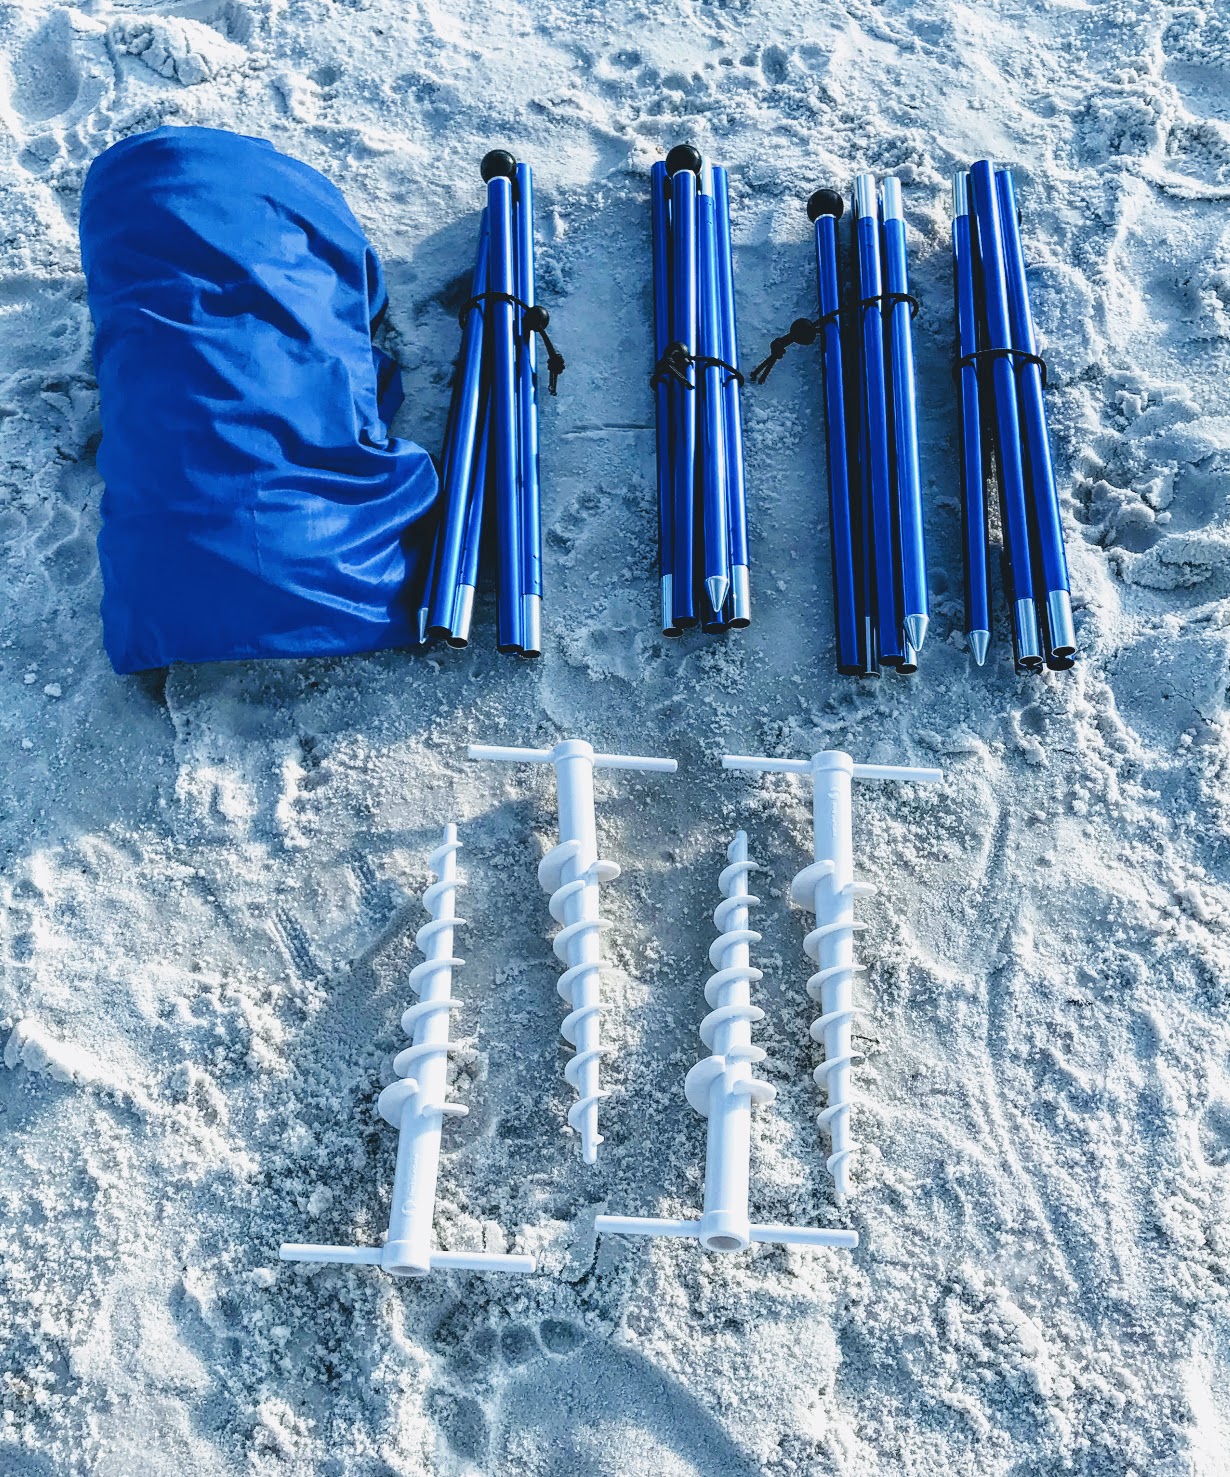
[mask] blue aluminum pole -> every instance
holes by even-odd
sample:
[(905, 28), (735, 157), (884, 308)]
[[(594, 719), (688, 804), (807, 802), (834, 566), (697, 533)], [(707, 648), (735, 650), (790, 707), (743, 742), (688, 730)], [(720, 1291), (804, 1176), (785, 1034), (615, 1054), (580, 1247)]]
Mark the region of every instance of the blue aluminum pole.
[[(665, 379), (660, 378), (653, 388), (655, 408), (659, 533), (659, 564), (662, 632), (668, 636), (679, 636), (679, 628), (674, 624), (672, 589), (673, 551), (673, 509), (671, 392)], [(654, 364), (660, 363), (671, 341), (671, 305), (670, 282), (671, 252), (670, 223), (670, 187), (665, 163), (659, 161), (652, 166), (650, 175), (654, 314)]]
[[(710, 630), (725, 629), (724, 607), (730, 588), (730, 535), (727, 479), (724, 389), (725, 372), (718, 364), (706, 364), (697, 373), (698, 417), (698, 443), (703, 583), (703, 627)], [(722, 346), (716, 218), (712, 193), (705, 191), (697, 199), (698, 299), (698, 350), (703, 358), (720, 359)]]
[(1007, 563), (1010, 573), (1009, 596), (1017, 664), (1028, 670), (1040, 670), (1044, 663), (1034, 595), (1020, 424), (1011, 339), (1002, 228), (992, 165), (986, 160), (975, 162), (970, 171), (971, 200), (984, 293), (984, 322), (993, 394), (1001, 508)]
[[(685, 628), (697, 623), (695, 595), (695, 514), (697, 413), (694, 366), (690, 362), (680, 366), (683, 382), (672, 378), (669, 384), (672, 428), (673, 531), (672, 592), (674, 625)], [(697, 354), (698, 311), (697, 176), (702, 164), (700, 154), (689, 145), (678, 145), (667, 155), (666, 166), (671, 186), (671, 339), (691, 358)]]
[(882, 298), (879, 207), (874, 175), (861, 173), (854, 182), (854, 216), (858, 258), (859, 317), (862, 345), (862, 393), (866, 415), (867, 459), (863, 484), (865, 510), (870, 508), (875, 594), (875, 616), (879, 662), (897, 666), (903, 657), (902, 634), (897, 592), (898, 542), (890, 466)]
[[(856, 558), (856, 587), (859, 621), (861, 676), (879, 676), (878, 634), (875, 610), (875, 561), (870, 496), (870, 459), (866, 395), (862, 393), (864, 370), (862, 362), (861, 328), (856, 327), (849, 345), (853, 376), (848, 402), (856, 419), (854, 429), (857, 435), (857, 507), (853, 530)], [(855, 313), (857, 317), (857, 287), (855, 287)]]
[[(542, 560), (541, 551), (541, 510), (539, 477), (536, 337), (524, 326), (524, 309), (517, 307), (517, 382), (519, 487), (521, 512), (522, 596), (522, 656), (535, 658), (541, 654)], [(535, 303), (534, 219), (532, 170), (527, 163), (516, 164), (514, 210), (516, 296), (531, 308)]]
[[(478, 435), (479, 391), (482, 365), (485, 304), (476, 302), (469, 310), (463, 330), (457, 382), (443, 456), (441, 509), (429, 602), (428, 635), (445, 638), (451, 634), (459, 580), (459, 573), (474, 454)], [(471, 293), (475, 298), (486, 292), (489, 237), (486, 211), (482, 213)]]
[[(1057, 670), (1072, 667), (1076, 649), (1065, 544), (1050, 445), (1040, 366), (1032, 361), (1017, 359), (1016, 374), (1020, 419), (1024, 437), (1026, 498), (1033, 539), (1035, 581), (1047, 665)], [(1012, 346), (1023, 354), (1036, 355), (1037, 351), (1013, 181), (1010, 171), (1000, 168), (995, 175), (1007, 277), (1008, 304)]]
[(892, 424), (898, 532), (900, 549), (901, 615), (904, 643), (916, 654), (924, 642), (929, 620), (926, 564), (917, 427), (916, 391), (910, 303), (903, 298), (909, 292), (905, 227), (900, 180), (888, 176), (882, 183), (885, 288), (890, 300), (887, 306), (889, 367), (892, 395)]
[[(729, 601), (729, 625), (739, 628), (749, 626), (751, 617), (750, 566), (739, 381), (728, 375), (725, 385), (726, 470), (730, 534), (731, 591)], [(733, 368), (737, 368), (738, 358), (728, 174), (725, 168), (716, 165), (712, 171), (712, 186), (715, 205), (721, 317), (721, 359)]]
[(840, 194), (833, 189), (820, 189), (810, 197), (807, 209), (815, 229), (819, 313), (822, 320), (823, 364), (835, 634), (838, 672), (858, 676), (864, 668), (859, 653), (858, 611), (845, 396), (845, 371), (840, 316), (840, 284), (837, 227), (845, 206)]
[[(522, 566), (516, 390), (514, 311), (512, 301), (493, 300), (489, 304), (490, 328), (489, 361), (491, 404), (488, 450), (492, 493), (495, 503), (497, 555), (497, 650), (505, 653), (522, 651)], [(482, 175), (487, 182), (490, 240), (489, 291), (513, 296), (515, 289), (513, 198), (514, 159), (504, 151), (491, 151), (482, 162)]]
[(458, 589), (448, 642), (451, 646), (462, 647), (468, 645), (480, 562), (489, 467), (490, 391), (489, 378), (484, 371), (480, 388), (479, 431), (469, 490)]
[[(987, 514), (978, 364), (974, 359), (959, 368), (959, 400), (962, 446), (961, 472), (966, 634), (974, 660), (980, 666), (984, 665), (991, 635), (988, 569)], [(961, 170), (953, 176), (953, 214), (952, 231), (958, 359), (967, 360), (978, 348), (978, 300), (969, 206), (969, 175)]]

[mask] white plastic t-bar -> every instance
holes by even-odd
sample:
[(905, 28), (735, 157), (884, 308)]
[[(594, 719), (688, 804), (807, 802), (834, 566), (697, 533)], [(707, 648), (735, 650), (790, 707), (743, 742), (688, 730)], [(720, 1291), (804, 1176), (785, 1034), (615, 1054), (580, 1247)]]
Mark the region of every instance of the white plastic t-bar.
[(453, 956), (454, 929), (465, 921), (455, 916), (457, 827), (448, 825), (442, 842), (429, 859), (438, 879), (424, 892), (423, 903), (432, 918), (417, 931), (416, 942), (427, 957), (410, 972), (409, 981), (420, 997), (402, 1016), (402, 1026), (414, 1043), (395, 1058), (394, 1067), (399, 1079), (384, 1089), (377, 1103), (380, 1114), (400, 1132), (387, 1236), (383, 1247), (371, 1248), (285, 1243), (278, 1254), (285, 1261), (374, 1264), (397, 1276), (416, 1277), (444, 1268), (531, 1273), (535, 1269), (532, 1257), (479, 1252), (442, 1252), (431, 1249), (443, 1118), (467, 1114), (466, 1107), (446, 1102), (450, 1012), (456, 1002), (451, 995), (452, 972), (463, 962)]
[(750, 984), (762, 976), (750, 963), (750, 946), (762, 937), (749, 928), (749, 909), (759, 901), (748, 892), (747, 875), (756, 868), (748, 858), (747, 836), (740, 830), (727, 850), (728, 864), (718, 881), (724, 896), (713, 917), (720, 932), (709, 953), (716, 971), (705, 984), (705, 998), (711, 1009), (701, 1022), (700, 1035), (712, 1054), (691, 1068), (684, 1082), (689, 1104), (708, 1121), (703, 1213), (698, 1221), (601, 1215), (595, 1219), (598, 1232), (630, 1235), (696, 1237), (706, 1251), (727, 1253), (745, 1250), (752, 1242), (852, 1248), (858, 1244), (857, 1232), (751, 1223), (749, 1205), (751, 1105), (772, 1103), (776, 1089), (755, 1077), (752, 1066), (764, 1058), (764, 1051), (751, 1043), (751, 1025), (762, 1019), (764, 1012), (750, 1003)]
[(790, 894), (795, 904), (816, 914), (816, 926), (804, 939), (804, 950), (818, 967), (807, 983), (807, 991), (823, 1012), (810, 1028), (811, 1039), (824, 1047), (824, 1059), (813, 1071), (814, 1080), (825, 1091), (826, 1107), (818, 1115), (817, 1124), (828, 1132), (831, 1151), (826, 1162), (839, 1200), (849, 1193), (850, 1160), (854, 1151), (851, 1129), (853, 1048), (852, 1023), (861, 1010), (853, 1004), (853, 976), (863, 970), (853, 959), (853, 934), (865, 927), (854, 920), (854, 899), (872, 894), (876, 888), (854, 880), (851, 792), (852, 779), (938, 783), (944, 778), (940, 769), (882, 765), (856, 765), (844, 751), (822, 751), (805, 760), (728, 756), (722, 761), (726, 769), (809, 774), (813, 782), (814, 862), (794, 877)]
[(553, 765), (556, 778), (560, 841), (539, 863), (539, 882), (550, 895), (548, 912), (562, 927), (552, 943), (555, 954), (566, 967), (558, 983), (558, 991), (570, 1010), (561, 1025), (561, 1034), (576, 1050), (565, 1071), (565, 1079), (579, 1096), (568, 1112), (568, 1123), (580, 1135), (584, 1162), (595, 1163), (602, 1137), (598, 1129), (598, 1106), (607, 1093), (601, 1087), (600, 931), (606, 926), (600, 915), (600, 884), (619, 876), (619, 866), (598, 857), (592, 771), (601, 768), (673, 773), (678, 767), (674, 759), (597, 754), (587, 742), (567, 739), (546, 750), (471, 744), (469, 758)]

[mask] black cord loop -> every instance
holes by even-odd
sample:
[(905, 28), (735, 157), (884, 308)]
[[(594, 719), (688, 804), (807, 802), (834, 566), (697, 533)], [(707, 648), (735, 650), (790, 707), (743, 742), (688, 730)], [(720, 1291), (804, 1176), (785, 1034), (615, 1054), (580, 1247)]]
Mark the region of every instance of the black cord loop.
[(873, 305), (883, 303), (889, 310), (898, 303), (903, 302), (909, 304), (911, 320), (916, 319), (921, 308), (918, 301), (911, 293), (891, 292), (883, 292), (860, 300), (859, 305), (861, 311)]
[(507, 302), (522, 310), (521, 325), (526, 334), (536, 334), (541, 338), (547, 355), (548, 391), (554, 397), (557, 393), (559, 379), (566, 367), (566, 362), (554, 345), (547, 331), (550, 319), (547, 309), (539, 304), (529, 305), (514, 294), (492, 290), (488, 290), (467, 300), (459, 311), (459, 321), (463, 329), (471, 311), (488, 300)]
[(750, 374), (751, 381), (758, 385), (764, 384), (773, 368), (783, 357), (792, 344), (807, 346), (813, 343), (826, 325), (840, 322), (841, 311), (839, 307), (816, 319), (798, 318), (792, 323), (787, 333), (773, 340), (767, 358), (755, 367)]
[(686, 374), (690, 365), (703, 369), (713, 367), (725, 370), (724, 389), (732, 380), (742, 386), (746, 378), (738, 368), (717, 357), (689, 354), (683, 342), (676, 341), (669, 344), (651, 374), (650, 383), (654, 388), (671, 378), (687, 389), (692, 391), (695, 387)]
[(1041, 356), (1011, 347), (978, 349), (958, 358), (953, 367), (953, 378), (957, 379), (961, 370), (967, 367), (978, 367), (982, 361), (998, 358), (1009, 358), (1019, 364), (1036, 364), (1040, 370), (1042, 390), (1046, 388), (1048, 379), (1046, 362)]

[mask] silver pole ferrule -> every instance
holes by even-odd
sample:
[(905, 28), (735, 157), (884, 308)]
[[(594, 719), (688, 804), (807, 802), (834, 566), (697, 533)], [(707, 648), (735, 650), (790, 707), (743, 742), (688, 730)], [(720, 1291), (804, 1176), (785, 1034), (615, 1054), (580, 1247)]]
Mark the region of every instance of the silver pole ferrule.
[(731, 569), (731, 585), (730, 590), (731, 612), (730, 624), (734, 627), (747, 627), (751, 620), (750, 575), (748, 566), (734, 564)]
[(1048, 647), (1048, 657), (1067, 658), (1074, 656), (1077, 649), (1070, 595), (1067, 590), (1055, 590), (1048, 594), (1046, 604)]
[(449, 644), (456, 647), (463, 647), (469, 643), (475, 595), (475, 587), (463, 584), (458, 586), (454, 604), (454, 610)]
[(954, 218), (965, 216), (969, 216), (969, 171), (956, 171), (952, 178), (952, 208)]
[(852, 192), (855, 216), (859, 218), (865, 217), (878, 218), (878, 203), (875, 176), (869, 172), (856, 176)]
[(902, 192), (900, 181), (897, 177), (889, 176), (883, 180), (881, 188), (882, 194), (882, 211), (884, 220), (904, 220)]
[(541, 596), (524, 593), (522, 601), (522, 618), (523, 634), (521, 656), (529, 658), (541, 656)]
[(679, 629), (674, 621), (673, 610), (673, 574), (663, 574), (660, 582), (661, 592), (661, 625), (663, 634), (676, 637), (679, 633)]
[(1019, 664), (1030, 670), (1038, 670), (1044, 665), (1044, 661), (1035, 604), (1032, 599), (1019, 599), (1015, 602), (1014, 627), (1016, 642), (1016, 657)]

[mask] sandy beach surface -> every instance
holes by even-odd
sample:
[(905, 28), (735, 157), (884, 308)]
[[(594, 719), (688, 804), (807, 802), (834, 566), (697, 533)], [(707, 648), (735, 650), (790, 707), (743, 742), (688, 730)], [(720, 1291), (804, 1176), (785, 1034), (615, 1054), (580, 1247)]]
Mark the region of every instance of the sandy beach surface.
[[(1230, 389), (1230, 16), (1222, 6), (903, 0), (437, 4), (437, 0), (103, 0), (77, 9), (19, 0), (0, 16), (0, 1474), (597, 1477), (1181, 1477), (1230, 1473), (1230, 869)], [(108, 143), (159, 124), (206, 124), (262, 135), (338, 183), (383, 258), (408, 401), (396, 429), (439, 449), (489, 147), (506, 145), (536, 168), (540, 293), (569, 369), (541, 416), (547, 597), (541, 662), (497, 657), (486, 597), (470, 651), (192, 667), (121, 680), (104, 659), (98, 613), (98, 403), (76, 229), (83, 173)], [(730, 169), (743, 367), (816, 300), (807, 195), (867, 169), (903, 178), (913, 280), (932, 623), (918, 676), (861, 683), (834, 675), (819, 360), (799, 348), (744, 403), (756, 622), (746, 633), (668, 643), (658, 635), (647, 171), (681, 139)], [(985, 669), (972, 666), (963, 633), (948, 176), (987, 154), (1016, 170), (1082, 647), (1074, 672), (1017, 678), (1002, 623)], [(534, 1252), (540, 1274), (395, 1281), (375, 1270), (279, 1265), (281, 1240), (375, 1243), (386, 1222), (395, 1138), (373, 1107), (398, 1049), (429, 852), (450, 820), (464, 843), (454, 1098), (471, 1113), (446, 1125), (436, 1229), (439, 1245)], [(741, 825), (757, 862), (762, 1072), (779, 1096), (754, 1117), (752, 1203), (761, 1220), (856, 1228), (860, 1249), (703, 1256), (693, 1242), (595, 1238), (597, 1213), (694, 1215), (700, 1203), (705, 1124), (686, 1104), (724, 848)], [(803, 915), (789, 903), (789, 879), (810, 857), (810, 798), (798, 780), (724, 774), (723, 752), (805, 755), (821, 748), (946, 770), (939, 788), (861, 786), (855, 800), (856, 864), (879, 894), (861, 905), (858, 1154), (850, 1204), (836, 1205), (817, 1128)], [(606, 889), (606, 1145), (591, 1168), (568, 1132), (557, 962), (536, 863), (556, 835), (549, 773), (468, 763), (467, 741), (548, 744), (563, 736), (680, 760), (677, 776), (611, 774), (598, 780), (599, 841), (624, 874)]]

